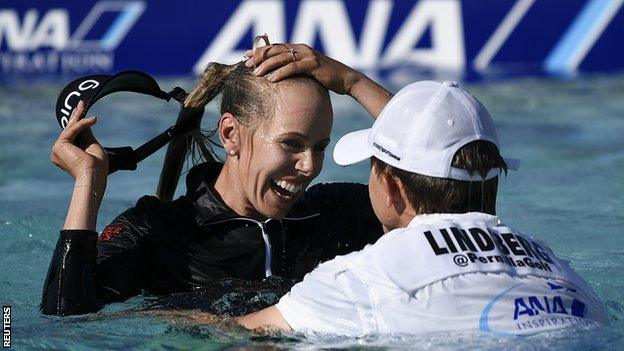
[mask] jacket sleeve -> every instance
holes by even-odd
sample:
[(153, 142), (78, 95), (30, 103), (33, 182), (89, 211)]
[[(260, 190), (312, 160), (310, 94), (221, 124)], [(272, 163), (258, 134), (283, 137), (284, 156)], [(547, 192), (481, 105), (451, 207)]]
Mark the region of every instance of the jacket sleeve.
[(62, 230), (51, 261), (43, 291), (41, 308), (42, 314), (66, 315), (96, 312), (108, 303), (126, 299), (139, 293), (149, 280), (150, 272), (150, 261), (146, 251), (145, 241), (150, 229), (145, 211), (139, 207), (143, 197), (136, 206), (124, 212), (105, 228), (99, 239), (96, 232), (85, 230)]

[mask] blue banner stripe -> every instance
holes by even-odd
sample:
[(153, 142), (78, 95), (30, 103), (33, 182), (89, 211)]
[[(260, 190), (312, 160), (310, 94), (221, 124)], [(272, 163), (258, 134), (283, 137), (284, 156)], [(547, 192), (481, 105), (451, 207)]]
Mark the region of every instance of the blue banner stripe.
[(588, 40), (595, 28), (600, 25), (602, 17), (606, 15), (613, 4), (616, 0), (590, 0), (584, 7), (580, 14), (577, 16), (562, 38), (548, 56), (545, 61), (544, 68), (547, 72), (555, 74), (564, 74), (571, 73), (577, 67), (569, 67), (575, 56), (582, 50), (586, 40)]
[(138, 13), (140, 13), (142, 7), (140, 3), (136, 2), (127, 5), (121, 14), (117, 16), (117, 17), (112, 25), (100, 41), (102, 48), (107, 49), (114, 49), (125, 34), (129, 26), (135, 19)]

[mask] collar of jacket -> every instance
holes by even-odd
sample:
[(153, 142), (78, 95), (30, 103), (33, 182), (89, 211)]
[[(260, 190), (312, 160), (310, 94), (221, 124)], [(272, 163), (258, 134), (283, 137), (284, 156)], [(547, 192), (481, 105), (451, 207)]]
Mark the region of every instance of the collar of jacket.
[(187, 191), (186, 196), (192, 203), (196, 211), (196, 222), (200, 227), (204, 227), (212, 223), (222, 221), (228, 219), (243, 218), (226, 205), (219, 194), (214, 189), (213, 185), (222, 168), (223, 164), (215, 162), (215, 163), (206, 162), (194, 166), (188, 173), (186, 180), (186, 185)]

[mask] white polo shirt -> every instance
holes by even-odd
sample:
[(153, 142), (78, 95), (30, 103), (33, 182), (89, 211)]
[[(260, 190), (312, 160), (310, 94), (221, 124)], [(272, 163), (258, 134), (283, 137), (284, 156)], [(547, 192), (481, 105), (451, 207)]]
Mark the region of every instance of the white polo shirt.
[(391, 231), (363, 250), (339, 257), (320, 265), (284, 296), (276, 306), (294, 331), (358, 336), (373, 334), (396, 333), (420, 334), (434, 332), (481, 330), (505, 334), (527, 334), (575, 326), (600, 325), (606, 318), (604, 307), (592, 289), (542, 242), (506, 226), (496, 216), (480, 213), (438, 214), (416, 216), (407, 227)]

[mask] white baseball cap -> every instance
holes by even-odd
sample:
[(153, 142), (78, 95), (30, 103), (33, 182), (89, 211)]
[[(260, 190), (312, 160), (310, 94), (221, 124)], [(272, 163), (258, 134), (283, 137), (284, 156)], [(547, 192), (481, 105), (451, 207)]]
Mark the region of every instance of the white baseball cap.
[[(470, 181), (488, 179), (498, 176), (500, 172), (498, 168), (490, 170), (485, 178), (475, 172), (472, 176), (465, 170), (451, 166), (454, 155), (462, 147), (471, 142), (479, 140), (492, 142), (500, 149), (494, 122), (486, 109), (477, 99), (453, 82), (420, 81), (404, 87), (388, 102), (371, 128), (350, 133), (340, 138), (334, 150), (334, 160), (340, 165), (350, 165), (364, 160), (373, 156), (391, 166), (410, 172), (433, 177)], [(521, 160), (504, 158), (509, 169), (517, 170)]]

